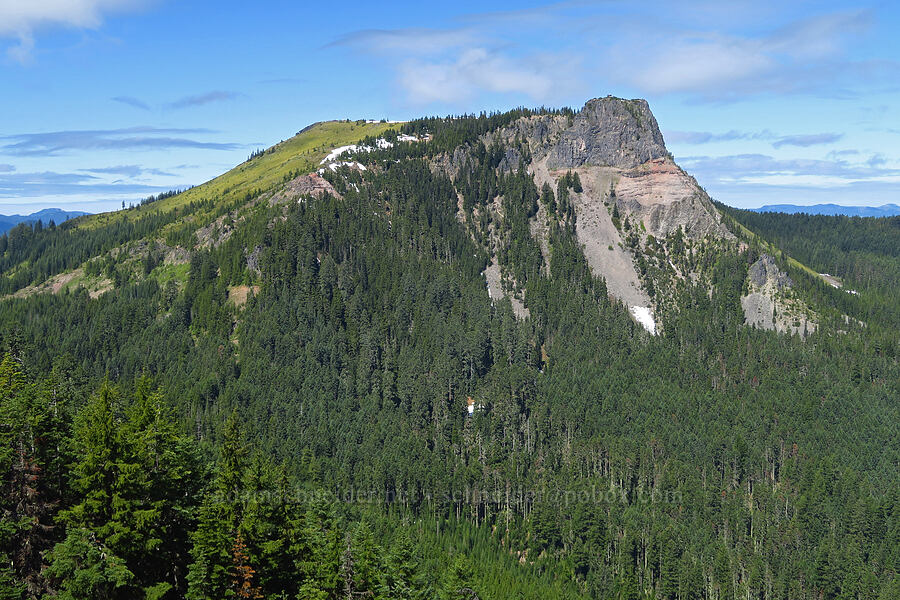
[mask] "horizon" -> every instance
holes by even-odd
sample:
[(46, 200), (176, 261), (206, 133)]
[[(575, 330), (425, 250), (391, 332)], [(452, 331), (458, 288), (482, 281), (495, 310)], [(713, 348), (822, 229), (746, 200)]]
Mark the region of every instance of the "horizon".
[[(767, 208), (792, 207), (797, 208), (807, 208), (830, 207), (854, 209), (867, 208), (874, 209), (895, 208), (900, 209), (900, 204), (892, 203), (888, 203), (880, 205), (844, 205), (829, 203), (820, 203), (809, 205), (785, 204), (770, 204), (754, 207), (731, 207), (734, 208), (742, 208), (743, 210), (758, 211)], [(85, 215), (98, 214), (104, 212), (112, 212), (116, 210), (115, 207), (109, 211), (99, 211), (99, 213), (93, 213), (86, 211), (80, 211), (76, 209), (64, 209), (57, 206), (50, 206), (41, 208), (27, 214), (19, 214), (21, 213), (10, 214), (0, 213), (0, 217), (31, 217), (41, 212), (57, 210), (70, 213), (77, 212), (81, 212)]]
[(301, 7), (200, 2), (186, 7), (168, 0), (88, 0), (66, 10), (30, 5), (17, 0), (0, 7), (0, 66), (6, 86), (0, 130), (0, 213), (26, 215), (47, 207), (101, 213), (164, 191), (198, 185), (228, 171), (257, 149), (274, 145), (312, 122), (349, 118), (404, 120), (430, 115), (504, 111), (519, 106), (582, 106), (586, 99), (608, 95), (647, 98), (675, 160), (717, 200), (742, 209), (781, 204), (871, 206), (900, 203), (900, 116), (897, 111), (900, 52), (893, 31), (900, 20), (900, 7), (875, 3), (862, 8), (851, 2), (731, 3), (726, 9), (704, 1), (634, 5), (624, 2), (505, 2), (428, 7), (402, 2), (380, 7), (351, 1), (331, 8), (326, 19), (310, 19)]

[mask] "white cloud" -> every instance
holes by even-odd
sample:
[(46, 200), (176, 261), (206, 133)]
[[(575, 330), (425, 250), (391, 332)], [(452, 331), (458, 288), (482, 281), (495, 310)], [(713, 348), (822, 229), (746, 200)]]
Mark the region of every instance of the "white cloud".
[(534, 9), (467, 15), (446, 28), (371, 29), (347, 33), (325, 48), (349, 48), (367, 58), (386, 63), (396, 74), (410, 101), (419, 104), (442, 101), (459, 102), (484, 93), (508, 92), (542, 102), (566, 101), (583, 90), (655, 96), (673, 94), (706, 101), (734, 101), (761, 94), (806, 94), (845, 98), (869, 89), (892, 90), (900, 78), (900, 62), (891, 57), (864, 56), (855, 50), (855, 44), (866, 37), (876, 20), (870, 11), (825, 12), (807, 11), (808, 18), (789, 21), (796, 12), (777, 3), (729, 2), (727, 10), (708, 0), (687, 0), (675, 3), (562, 2)]
[(654, 46), (645, 56), (635, 61), (633, 56), (629, 59), (624, 55), (632, 53), (626, 48), (615, 51), (622, 56), (616, 62), (622, 66), (617, 69), (621, 77), (642, 90), (653, 93), (665, 93), (704, 90), (723, 85), (730, 85), (742, 80), (756, 77), (772, 69), (774, 65), (773, 59), (760, 51), (758, 42), (724, 38), (720, 36), (710, 36), (700, 39), (695, 38), (677, 41), (663, 52)]
[(205, 105), (210, 103), (219, 102), (236, 99), (240, 95), (235, 92), (219, 90), (215, 90), (201, 94), (183, 97), (173, 102), (169, 106), (172, 108), (185, 108)]
[(847, 59), (852, 40), (860, 38), (870, 28), (871, 18), (867, 12), (850, 12), (815, 16), (788, 24), (782, 27), (749, 35), (738, 30), (717, 29), (703, 30), (662, 26), (652, 20), (625, 18), (619, 24), (619, 31), (605, 52), (605, 64), (609, 66), (615, 80), (649, 94), (683, 94), (709, 100), (730, 100), (762, 93), (812, 93), (841, 96), (862, 85), (891, 85), (900, 69), (897, 61), (883, 60), (853, 61)]
[(743, 177), (727, 180), (728, 183), (745, 184), (752, 184), (777, 187), (786, 187), (833, 188), (843, 186), (847, 186), (864, 181), (868, 182), (887, 183), (894, 184), (900, 182), (900, 177), (889, 175), (864, 179), (845, 178), (837, 176), (802, 174), (785, 174), (781, 175), (767, 175), (755, 177)]
[(843, 134), (833, 133), (821, 133), (817, 134), (793, 135), (783, 137), (772, 143), (773, 148), (779, 148), (783, 146), (789, 146), (808, 147), (816, 145), (824, 145), (831, 144), (840, 140), (844, 137)]
[(0, 0), (0, 37), (14, 38), (19, 42), (7, 50), (9, 57), (19, 62), (27, 62), (30, 58), (34, 43), (34, 32), (44, 27), (59, 26), (86, 29), (92, 29), (101, 25), (105, 14), (135, 9), (147, 3), (142, 0)]
[(765, 140), (774, 138), (776, 136), (771, 132), (767, 130), (755, 132), (751, 132), (732, 130), (722, 133), (717, 133), (701, 131), (691, 131), (667, 130), (663, 132), (667, 143), (678, 144), (689, 144), (693, 145), (740, 140)]
[(434, 102), (453, 102), (468, 99), (483, 90), (502, 93), (522, 93), (536, 100), (547, 98), (555, 84), (553, 75), (537, 64), (527, 64), (481, 48), (474, 48), (463, 51), (455, 59), (440, 61), (408, 60), (401, 65), (399, 75), (400, 82), (413, 102), (423, 104)]
[(407, 54), (428, 55), (441, 53), (451, 49), (473, 44), (477, 38), (472, 30), (463, 28), (446, 30), (422, 28), (408, 28), (393, 30), (374, 29), (357, 31), (344, 35), (326, 46), (331, 47), (349, 46), (366, 52), (389, 53), (395, 52)]
[[(399, 83), (411, 103), (420, 105), (435, 102), (453, 103), (471, 99), (480, 92), (521, 93), (537, 101), (548, 100), (551, 92), (558, 89), (571, 72), (571, 68), (559, 66), (575, 63), (570, 57), (553, 57), (545, 53), (524, 57), (514, 57), (508, 44), (502, 50), (485, 45), (486, 35), (474, 26), (443, 30), (437, 29), (411, 28), (394, 30), (366, 30), (349, 33), (325, 47), (351, 47), (358, 51), (385, 58), (395, 67)], [(493, 41), (498, 42), (496, 34)]]
[(104, 130), (75, 130), (19, 134), (0, 136), (0, 154), (15, 156), (54, 156), (73, 151), (96, 150), (118, 151), (133, 150), (191, 148), (214, 150), (233, 150), (242, 146), (234, 143), (208, 142), (183, 137), (187, 134), (199, 134), (214, 133), (209, 130), (200, 129), (139, 127)]
[(808, 159), (779, 159), (758, 153), (715, 157), (703, 156), (684, 157), (677, 161), (697, 176), (700, 181), (713, 185), (722, 184), (751, 184), (769, 186), (784, 186), (822, 188), (845, 186), (866, 182), (871, 183), (896, 183), (900, 177), (900, 170), (887, 165), (890, 161), (877, 154), (868, 160), (860, 161)]

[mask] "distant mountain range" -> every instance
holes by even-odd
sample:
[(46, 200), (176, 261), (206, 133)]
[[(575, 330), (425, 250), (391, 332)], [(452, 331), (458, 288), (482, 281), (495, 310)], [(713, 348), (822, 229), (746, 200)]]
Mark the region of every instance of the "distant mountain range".
[(66, 211), (55, 208), (49, 208), (27, 215), (0, 215), (0, 234), (4, 233), (23, 222), (34, 223), (39, 220), (46, 226), (52, 219), (57, 225), (69, 219), (85, 215), (90, 213), (79, 211)]
[(816, 215), (839, 215), (869, 217), (887, 217), (900, 215), (900, 207), (896, 204), (886, 204), (878, 207), (856, 206), (843, 206), (832, 204), (821, 204), (806, 206), (787, 204), (769, 205), (749, 210), (756, 212), (804, 213)]

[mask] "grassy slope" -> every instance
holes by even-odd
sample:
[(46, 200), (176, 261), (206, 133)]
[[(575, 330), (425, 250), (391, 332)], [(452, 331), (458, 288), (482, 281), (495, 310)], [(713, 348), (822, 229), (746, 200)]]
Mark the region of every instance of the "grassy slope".
[[(289, 139), (273, 146), (252, 160), (243, 162), (227, 172), (209, 181), (177, 195), (131, 209), (88, 215), (70, 220), (75, 229), (94, 230), (125, 221), (136, 222), (156, 214), (166, 214), (176, 209), (183, 211), (175, 222), (164, 225), (149, 237), (164, 237), (167, 231), (183, 226), (196, 227), (207, 223), (244, 199), (248, 193), (267, 190), (281, 182), (288, 173), (308, 173), (317, 169), (321, 160), (334, 148), (359, 142), (367, 136), (378, 136), (392, 128), (399, 130), (400, 124), (380, 123), (367, 123), (363, 121), (329, 121), (316, 123)], [(170, 279), (182, 280), (186, 278), (186, 265), (162, 265), (153, 272), (163, 285)], [(50, 282), (30, 286), (19, 296), (44, 291), (50, 291)], [(66, 277), (66, 288), (74, 288), (79, 283), (98, 283), (93, 281), (86, 282), (84, 276)], [(70, 269), (47, 279), (51, 282), (76, 270)], [(196, 204), (194, 210), (184, 210), (192, 203)], [(6, 274), (10, 274), (22, 265), (17, 265)], [(196, 207), (203, 202), (206, 206)]]
[(306, 172), (314, 171), (331, 149), (357, 142), (369, 135), (380, 135), (390, 128), (399, 128), (397, 124), (331, 121), (317, 123), (293, 137), (270, 148), (262, 155), (251, 161), (242, 163), (229, 171), (203, 184), (172, 197), (164, 199), (134, 210), (115, 211), (82, 217), (77, 222), (78, 228), (96, 228), (124, 219), (135, 219), (157, 212), (164, 213), (191, 203), (213, 200), (218, 204), (241, 200), (248, 192), (269, 188), (281, 181), (285, 175), (293, 171)]

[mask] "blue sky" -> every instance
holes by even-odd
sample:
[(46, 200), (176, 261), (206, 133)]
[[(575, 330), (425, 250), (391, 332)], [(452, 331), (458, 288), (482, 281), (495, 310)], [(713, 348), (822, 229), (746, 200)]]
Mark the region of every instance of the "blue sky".
[(254, 149), (268, 146), (319, 120), (347, 118), (402, 118), (541, 105), (580, 107), (588, 98), (608, 95), (648, 98), (674, 156), (717, 200), (749, 208), (774, 203), (873, 205), (900, 201), (900, 10), (894, 2), (676, 2), (366, 2), (177, 2), (173, 0), (0, 0), (0, 213), (28, 212), (52, 206), (98, 212), (165, 190), (201, 183), (244, 160)]

